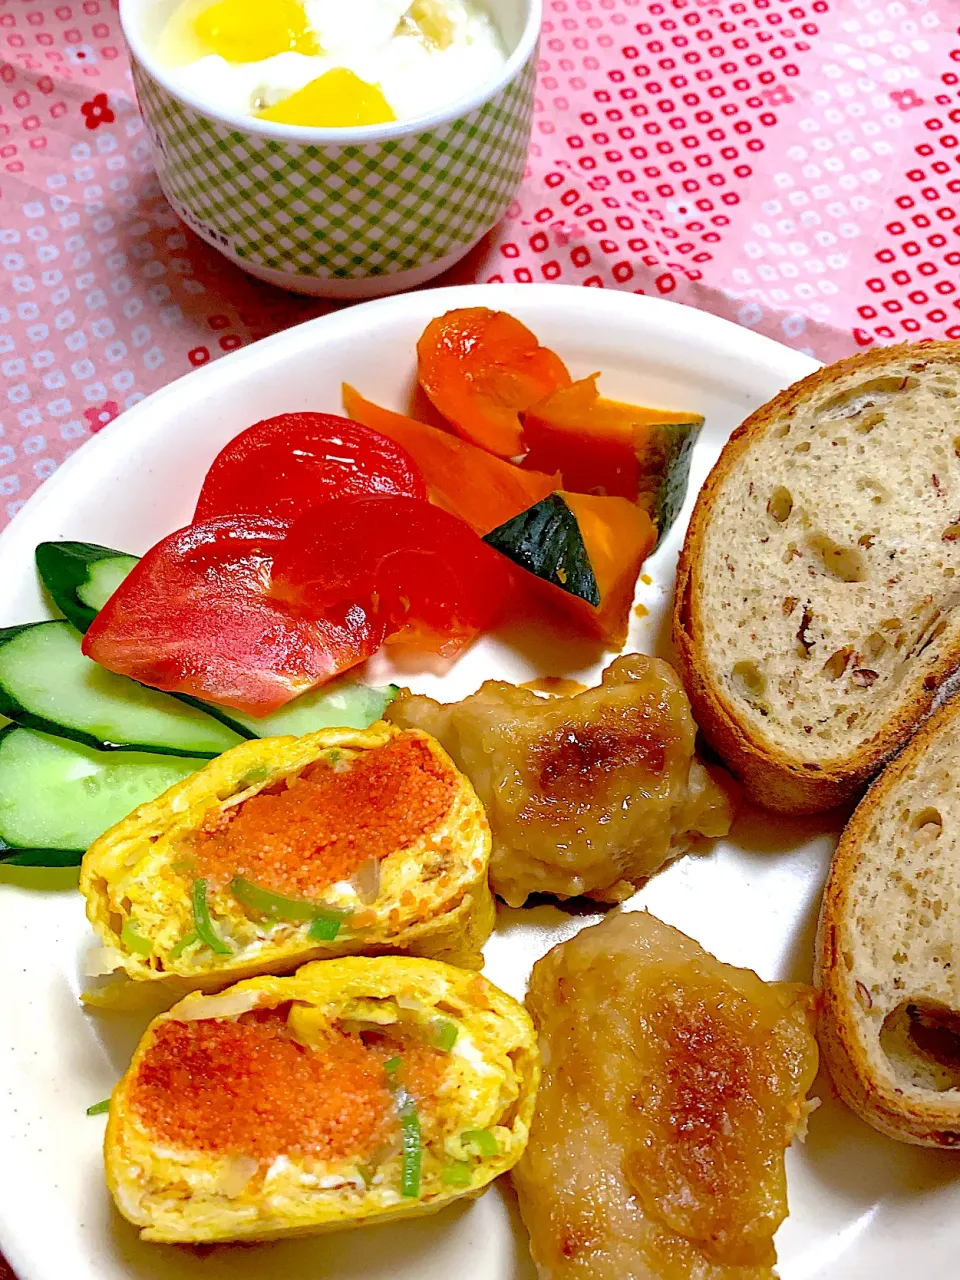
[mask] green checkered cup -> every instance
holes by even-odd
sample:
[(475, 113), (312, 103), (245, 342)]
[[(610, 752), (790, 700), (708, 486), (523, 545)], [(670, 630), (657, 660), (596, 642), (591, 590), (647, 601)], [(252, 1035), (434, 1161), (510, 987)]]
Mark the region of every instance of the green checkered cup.
[(508, 56), (495, 77), (471, 95), (427, 116), (353, 128), (319, 128), (285, 124), (217, 108), (184, 89), (156, 55), (160, 33), (179, 0), (120, 0), (120, 16), (130, 52), (138, 100), (151, 139), (159, 183), (175, 211), (199, 236), (248, 273), (271, 284), (305, 294), (345, 298), (366, 298), (401, 291), (433, 279), (462, 259), (504, 215), (524, 174), (532, 121), (541, 0), (485, 0)]

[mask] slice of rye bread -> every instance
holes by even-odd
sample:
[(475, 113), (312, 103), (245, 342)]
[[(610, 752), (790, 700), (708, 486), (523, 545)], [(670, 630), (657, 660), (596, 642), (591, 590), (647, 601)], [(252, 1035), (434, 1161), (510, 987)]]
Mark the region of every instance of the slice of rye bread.
[(820, 1043), (838, 1091), (851, 1108), (881, 1132), (919, 1146), (960, 1146), (960, 698), (955, 698), (928, 720), (904, 751), (875, 782), (849, 821), (835, 855), (822, 904), (817, 946), (816, 980), (823, 996)]
[(813, 813), (850, 801), (915, 731), (947, 676), (960, 664), (960, 343), (945, 342), (880, 349), (830, 365), (781, 393), (734, 432), (699, 495), (680, 557), (674, 612), (674, 640), (684, 683), (703, 734), (759, 804), (788, 813)]

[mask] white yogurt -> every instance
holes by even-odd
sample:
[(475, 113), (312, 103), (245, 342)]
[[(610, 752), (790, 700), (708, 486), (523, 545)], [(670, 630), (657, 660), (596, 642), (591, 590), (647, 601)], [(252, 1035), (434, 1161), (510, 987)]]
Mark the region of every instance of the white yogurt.
[(177, 11), (161, 37), (157, 52), (175, 86), (214, 109), (248, 116), (275, 105), (333, 68), (346, 68), (367, 83), (378, 85), (398, 121), (430, 114), (475, 91), (496, 77), (506, 60), (502, 41), (490, 17), (470, 0), (432, 0), (448, 24), (449, 42), (442, 48), (431, 42), (408, 16), (409, 0), (304, 0), (304, 11), (322, 52), (314, 56), (285, 51), (255, 62), (233, 63), (216, 54), (196, 56), (201, 47), (193, 33), (193, 21), (210, 4), (189, 0)]

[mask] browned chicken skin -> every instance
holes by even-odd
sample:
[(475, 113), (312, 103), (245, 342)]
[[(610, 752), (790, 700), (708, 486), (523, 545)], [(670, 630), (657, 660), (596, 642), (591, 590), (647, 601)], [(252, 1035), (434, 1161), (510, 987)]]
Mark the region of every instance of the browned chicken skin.
[(733, 783), (719, 770), (708, 770), (694, 755), (696, 728), (679, 678), (666, 661), (636, 654), (619, 657), (605, 670), (601, 685), (574, 695), (548, 698), (502, 681), (486, 681), (478, 692), (456, 704), (440, 704), (427, 697), (402, 694), (388, 709), (386, 717), (399, 726), (422, 728), (437, 738), (474, 785), (487, 811), (493, 836), (491, 887), (508, 903), (519, 907), (530, 893), (544, 892), (566, 897), (588, 894), (606, 902), (623, 900), (642, 881), (683, 850), (691, 835), (726, 835), (732, 820)]
[(645, 912), (617, 913), (556, 947), (534, 966), (527, 1002), (538, 1031), (544, 1070), (529, 1146), (512, 1174), (541, 1280), (770, 1280), (775, 1259), (772, 1236), (787, 1212), (783, 1154), (810, 1110), (804, 1099), (816, 1073), (815, 992), (801, 984), (764, 983), (753, 972), (722, 964), (688, 937)]

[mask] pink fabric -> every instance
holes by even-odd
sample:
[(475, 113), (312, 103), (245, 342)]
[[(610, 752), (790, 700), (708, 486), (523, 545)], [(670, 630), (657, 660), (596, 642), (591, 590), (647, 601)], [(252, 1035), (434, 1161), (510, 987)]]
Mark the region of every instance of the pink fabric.
[[(452, 276), (457, 280), (557, 281), (657, 294), (720, 314), (827, 360), (878, 342), (920, 337), (960, 338), (960, 148), (960, 37), (953, 0), (546, 0), (536, 121), (526, 182), (507, 220)], [(251, 282), (180, 225), (158, 191), (133, 94), (114, 1), (0, 0), (0, 522), (6, 522), (59, 463), (122, 410), (193, 367), (328, 308)], [(0, 1258), (0, 1280), (12, 1279)]]
[[(950, 0), (664, 0), (547, 0), (535, 131), (526, 181), (507, 221), (454, 273), (457, 279), (560, 281), (654, 293), (717, 312), (828, 359), (872, 343), (919, 336), (960, 337), (957, 294), (960, 100), (960, 41)], [(128, 74), (115, 7), (102, 0), (0, 0), (0, 404), (0, 519), (7, 519), (72, 450), (137, 399), (197, 365), (326, 308), (254, 283), (223, 262), (176, 220), (157, 189)]]
[[(546, 0), (536, 121), (527, 177), (508, 219), (453, 275), (458, 280), (559, 281), (657, 294), (710, 310), (828, 359), (874, 343), (921, 336), (958, 337), (960, 41), (950, 0)], [(249, 281), (179, 224), (158, 190), (132, 90), (116, 10), (107, 0), (0, 0), (0, 522), (9, 518), (65, 457), (125, 408), (191, 368), (327, 308)]]

